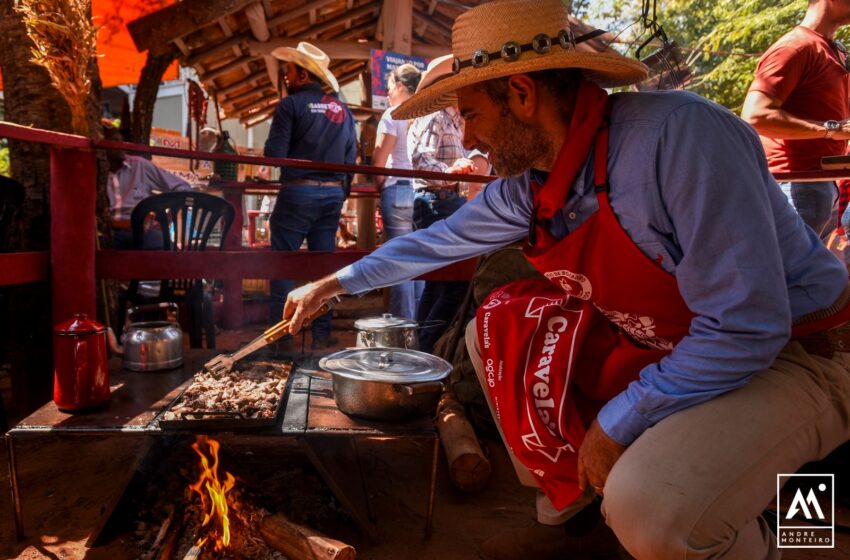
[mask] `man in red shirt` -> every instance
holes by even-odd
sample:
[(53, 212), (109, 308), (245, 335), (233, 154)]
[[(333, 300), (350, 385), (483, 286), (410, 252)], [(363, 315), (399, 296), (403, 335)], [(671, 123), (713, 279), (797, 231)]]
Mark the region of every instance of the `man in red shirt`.
[[(741, 114), (761, 135), (771, 172), (796, 172), (820, 170), (820, 157), (845, 154), (850, 135), (850, 79), (846, 49), (833, 38), (838, 27), (850, 23), (850, 0), (810, 0), (806, 14), (801, 24), (786, 34), (765, 52), (760, 61)], [(804, 221), (821, 237), (827, 236), (834, 225), (832, 215), (837, 196), (836, 184), (831, 181), (781, 183), (783, 190)]]

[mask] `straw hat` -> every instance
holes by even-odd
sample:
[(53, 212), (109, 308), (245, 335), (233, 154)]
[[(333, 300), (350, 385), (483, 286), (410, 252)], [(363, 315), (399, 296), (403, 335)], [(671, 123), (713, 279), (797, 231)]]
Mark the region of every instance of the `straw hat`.
[(312, 44), (305, 42), (300, 42), (296, 48), (286, 47), (280, 47), (272, 51), (272, 55), (280, 60), (293, 63), (308, 71), (318, 77), (326, 84), (332, 88), (335, 92), (339, 92), (339, 85), (334, 75), (330, 72), (329, 67), (330, 59), (326, 53)]
[(474, 7), (456, 18), (452, 31), (452, 50), (454, 59), (451, 73), (438, 76), (426, 85), (424, 76), (416, 94), (396, 108), (392, 115), (394, 119), (408, 119), (424, 115), (443, 108), (457, 89), (484, 81), (516, 74), (550, 69), (575, 68), (584, 70), (585, 76), (604, 87), (613, 87), (638, 83), (647, 77), (648, 70), (642, 63), (611, 51), (599, 53), (576, 51), (576, 43), (582, 41), (583, 37), (575, 38), (571, 29), (568, 9), (561, 0), (496, 0)]
[[(434, 59), (429, 63), (427, 69), (423, 72), (415, 93), (418, 94), (430, 86), (434, 83), (453, 75), (453, 65), (454, 57), (451, 53)], [(442, 108), (456, 105), (457, 101), (457, 97), (455, 91), (450, 91), (435, 100), (435, 104)]]

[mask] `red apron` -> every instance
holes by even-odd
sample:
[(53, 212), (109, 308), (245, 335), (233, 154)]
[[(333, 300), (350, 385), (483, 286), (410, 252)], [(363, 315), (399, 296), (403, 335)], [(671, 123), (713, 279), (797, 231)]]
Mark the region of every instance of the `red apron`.
[[(562, 510), (580, 494), (577, 484), (577, 453), (588, 427), (602, 406), (637, 379), (642, 368), (663, 358), (687, 333), (694, 314), (689, 310), (679, 292), (675, 277), (645, 255), (622, 229), (609, 204), (607, 188), (607, 151), (608, 131), (606, 122), (597, 133), (595, 155), (596, 198), (600, 209), (561, 241), (554, 238), (545, 227), (536, 227), (536, 246), (525, 245), (526, 258), (549, 280), (518, 281), (494, 291), (478, 310), (477, 324), (488, 388), (508, 445), (520, 461), (527, 466), (555, 507)], [(544, 189), (572, 181), (552, 171)], [(541, 187), (533, 185), (536, 195)]]

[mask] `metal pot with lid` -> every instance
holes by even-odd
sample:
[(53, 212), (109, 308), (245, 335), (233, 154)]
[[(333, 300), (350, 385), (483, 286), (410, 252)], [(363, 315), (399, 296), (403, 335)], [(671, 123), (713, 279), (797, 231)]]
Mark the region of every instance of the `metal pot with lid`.
[(358, 319), (354, 324), (357, 331), (356, 346), (360, 348), (388, 347), (395, 348), (419, 349), (418, 330), (419, 324), (413, 320), (395, 316), (389, 313), (385, 313), (378, 317), (373, 317)]
[(354, 348), (340, 351), (321, 359), (319, 363), (320, 368), (332, 374), (334, 397), (338, 408), (343, 412), (350, 415), (373, 420), (405, 420), (433, 413), (444, 388), (443, 381), (452, 370), (452, 364), (442, 359), (420, 351), (398, 348)]

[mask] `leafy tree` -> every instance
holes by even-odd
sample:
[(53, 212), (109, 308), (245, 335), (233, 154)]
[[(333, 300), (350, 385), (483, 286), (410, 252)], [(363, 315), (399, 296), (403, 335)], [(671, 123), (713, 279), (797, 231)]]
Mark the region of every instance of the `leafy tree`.
[[(761, 54), (774, 42), (801, 21), (807, 6), (807, 0), (658, 0), (657, 19), (669, 38), (681, 46), (694, 77), (689, 89), (737, 111), (741, 107)], [(610, 0), (606, 2), (580, 0), (573, 3), (576, 16), (619, 34), (619, 49), (634, 57), (636, 46), (647, 36), (641, 23), (630, 25), (640, 17), (642, 2), (635, 0)], [(846, 28), (838, 32), (839, 40), (850, 36)], [(654, 49), (646, 48), (646, 54)]]
[(3, 144), (0, 144), (0, 175), (8, 177), (11, 177), (11, 173), (9, 155), (9, 150), (7, 146)]

